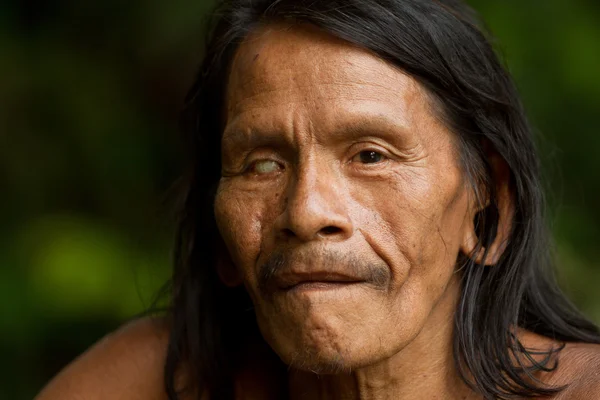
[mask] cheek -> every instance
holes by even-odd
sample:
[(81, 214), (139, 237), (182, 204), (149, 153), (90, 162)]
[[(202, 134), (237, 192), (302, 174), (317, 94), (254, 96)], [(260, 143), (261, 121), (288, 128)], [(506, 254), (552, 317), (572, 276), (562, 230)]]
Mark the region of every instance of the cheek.
[[(399, 290), (409, 284), (412, 293), (435, 290), (445, 286), (453, 271), (460, 244), (459, 238), (466, 209), (459, 170), (455, 172), (450, 168), (446, 168), (441, 175), (434, 168), (410, 169), (404, 168), (366, 190), (361, 191), (368, 194), (357, 201), (371, 203), (370, 210), (378, 210), (370, 215), (366, 230), (371, 241), (378, 249), (381, 256), (392, 266), (394, 277), (394, 289)], [(380, 198), (391, 199), (383, 204)]]
[(226, 245), (234, 264), (239, 268), (248, 281), (253, 274), (255, 261), (258, 257), (266, 234), (265, 228), (271, 226), (271, 220), (275, 218), (273, 210), (278, 209), (277, 205), (280, 200), (278, 194), (268, 195), (254, 191), (247, 191), (232, 183), (222, 182), (219, 186), (215, 199), (214, 211), (218, 229)]

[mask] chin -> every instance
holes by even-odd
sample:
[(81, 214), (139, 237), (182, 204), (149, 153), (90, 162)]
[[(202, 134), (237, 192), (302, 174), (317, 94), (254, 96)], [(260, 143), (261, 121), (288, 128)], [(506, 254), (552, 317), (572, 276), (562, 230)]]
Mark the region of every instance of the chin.
[[(330, 318), (326, 323), (318, 323), (313, 320), (294, 325), (290, 324), (274, 327), (271, 332), (264, 335), (270, 345), (285, 364), (294, 369), (319, 374), (337, 374), (348, 373), (357, 368), (365, 366), (377, 361), (377, 354), (368, 354), (368, 344), (364, 343), (365, 333), (363, 329), (353, 329), (341, 324), (337, 327)], [(297, 326), (292, 331), (289, 326)]]
[(403, 328), (392, 322), (397, 320), (410, 321), (412, 315), (395, 316), (391, 319), (389, 309), (382, 307), (380, 292), (364, 291), (358, 287), (351, 290), (327, 291), (309, 291), (278, 296), (271, 301), (258, 301), (255, 308), (258, 325), (265, 340), (285, 364), (295, 369), (323, 374), (336, 374), (351, 371), (378, 363), (392, 356), (406, 344), (412, 332), (405, 328), (413, 324), (406, 323)]
[(343, 359), (340, 355), (329, 355), (325, 356), (321, 354), (307, 354), (305, 351), (300, 354), (296, 354), (289, 363), (285, 364), (294, 369), (306, 372), (311, 372), (320, 375), (329, 375), (346, 374), (352, 372), (353, 368), (352, 364)]

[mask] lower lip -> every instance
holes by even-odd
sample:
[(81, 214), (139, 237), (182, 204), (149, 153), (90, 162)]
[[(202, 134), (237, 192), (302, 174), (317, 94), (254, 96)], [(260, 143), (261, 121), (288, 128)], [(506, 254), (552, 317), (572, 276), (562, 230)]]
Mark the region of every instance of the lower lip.
[(364, 282), (305, 282), (296, 285), (290, 288), (286, 289), (287, 292), (294, 292), (317, 291), (323, 291), (338, 290), (344, 288), (352, 287), (360, 284)]

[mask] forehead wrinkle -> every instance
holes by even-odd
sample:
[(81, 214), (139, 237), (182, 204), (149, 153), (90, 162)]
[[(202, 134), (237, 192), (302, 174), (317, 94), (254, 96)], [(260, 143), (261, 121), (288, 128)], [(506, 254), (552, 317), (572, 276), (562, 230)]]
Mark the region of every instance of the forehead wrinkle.
[[(321, 89), (325, 87), (339, 86), (341, 88), (333, 93), (328, 90), (318, 90), (323, 93), (315, 93), (311, 96), (306, 95), (302, 96), (298, 95), (294, 96), (296, 89), (272, 89), (254, 93), (242, 98), (229, 98), (228, 110), (232, 117), (237, 117), (248, 112), (271, 107), (275, 104), (279, 107), (296, 104), (309, 103), (319, 100), (324, 100), (328, 103), (339, 102), (345, 99), (348, 103), (363, 102), (381, 101), (383, 96), (398, 105), (408, 105), (414, 99), (415, 95), (411, 90), (403, 91), (402, 99), (398, 97), (399, 92), (398, 87), (394, 88), (388, 87), (382, 84), (370, 82), (343, 82), (338, 83), (322, 82), (318, 82), (303, 86), (297, 85), (298, 90), (314, 88)], [(285, 91), (285, 102), (271, 95), (278, 91)], [(381, 89), (376, 92), (364, 90), (365, 86), (372, 86)], [(388, 92), (386, 97), (381, 91)]]

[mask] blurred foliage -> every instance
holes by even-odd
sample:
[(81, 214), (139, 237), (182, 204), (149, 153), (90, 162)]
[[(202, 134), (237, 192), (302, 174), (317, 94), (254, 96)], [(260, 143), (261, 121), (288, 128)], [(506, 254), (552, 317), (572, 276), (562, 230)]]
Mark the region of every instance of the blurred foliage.
[[(202, 24), (210, 2), (202, 0), (144, 1), (90, 0), (4, 1), (0, 11), (0, 186), (2, 196), (0, 240), (0, 399), (30, 399), (60, 368), (104, 334), (146, 308), (160, 285), (168, 278), (170, 245), (173, 230), (169, 189), (181, 168), (177, 121), (185, 91), (190, 84), (201, 56)], [(588, 315), (600, 323), (600, 201), (600, 158), (594, 153), (600, 146), (597, 121), (600, 95), (600, 3), (581, 0), (562, 1), (472, 0), (498, 39), (497, 45), (519, 86), (533, 122), (540, 134), (552, 210), (551, 222), (557, 239), (561, 279), (573, 299)]]

